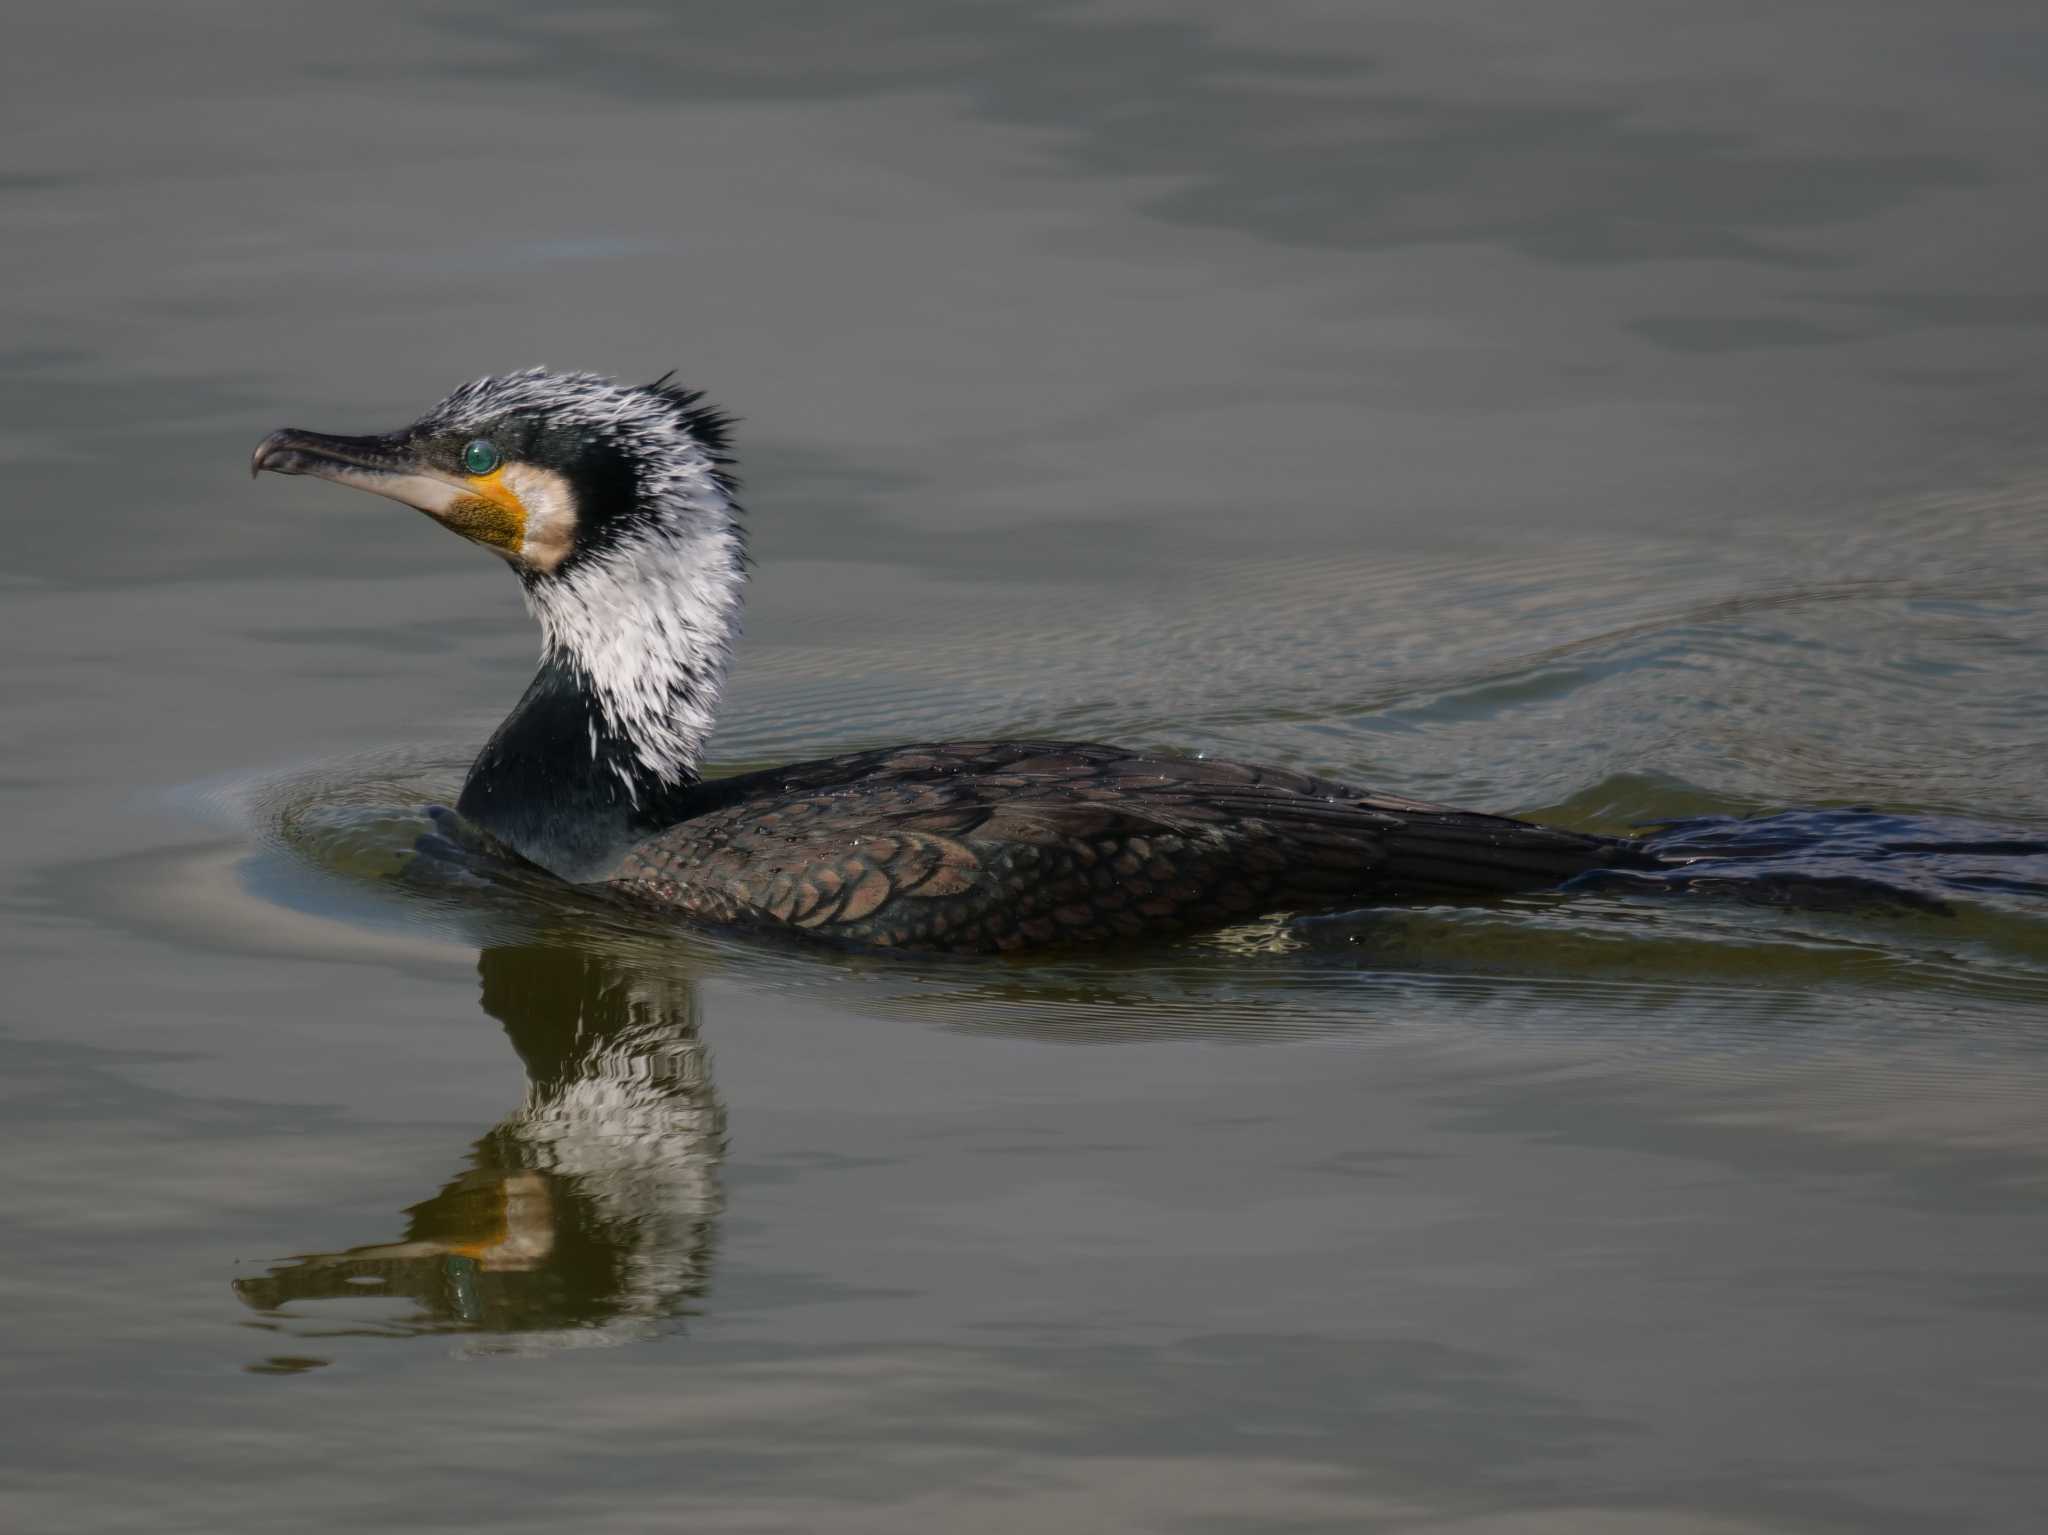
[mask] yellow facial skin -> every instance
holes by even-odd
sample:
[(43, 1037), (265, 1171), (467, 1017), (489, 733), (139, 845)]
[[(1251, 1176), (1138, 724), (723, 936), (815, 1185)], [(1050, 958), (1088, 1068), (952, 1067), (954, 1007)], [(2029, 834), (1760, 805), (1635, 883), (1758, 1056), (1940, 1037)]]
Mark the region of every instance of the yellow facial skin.
[(470, 493), (453, 498), (444, 508), (430, 510), (430, 514), (450, 529), (511, 559), (518, 559), (525, 550), (529, 514), (515, 488), (508, 482), (506, 465), (484, 476), (465, 476), (462, 483)]
[(470, 474), (406, 460), (374, 439), (347, 439), (288, 429), (264, 439), (252, 459), (252, 473), (267, 468), (283, 473), (311, 475), (400, 502), (421, 511), (453, 531), (525, 569), (546, 573), (556, 570), (573, 550), (577, 520), (576, 498), (568, 479), (551, 469), (511, 459), (485, 474)]
[(566, 480), (554, 471), (510, 460), (485, 475), (452, 474), (438, 469), (392, 476), (359, 478), (345, 468), (329, 477), (356, 484), (421, 510), (445, 527), (522, 567), (550, 573), (566, 558), (572, 546), (575, 521), (574, 498)]

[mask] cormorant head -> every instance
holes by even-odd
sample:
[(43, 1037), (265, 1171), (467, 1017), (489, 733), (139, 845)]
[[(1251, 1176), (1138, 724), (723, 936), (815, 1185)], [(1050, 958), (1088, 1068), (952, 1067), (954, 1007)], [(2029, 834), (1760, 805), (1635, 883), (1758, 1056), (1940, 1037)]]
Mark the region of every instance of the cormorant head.
[[(621, 738), (642, 773), (659, 785), (681, 782), (693, 772), (737, 638), (746, 560), (728, 453), (728, 418), (665, 378), (644, 386), (622, 386), (592, 374), (533, 369), (466, 383), (406, 428), (379, 436), (345, 437), (287, 429), (272, 434), (256, 447), (250, 470), (322, 477), (411, 505), (512, 563), (543, 631), (545, 657), (567, 669), (597, 697), (605, 732)], [(593, 758), (602, 743), (593, 727)]]
[(665, 379), (640, 387), (621, 386), (595, 375), (532, 369), (464, 384), (405, 429), (376, 436), (337, 436), (288, 428), (271, 434), (255, 449), (250, 470), (322, 477), (408, 504), (511, 562), (530, 586), (596, 565), (632, 559), (649, 544), (736, 528), (726, 416)]

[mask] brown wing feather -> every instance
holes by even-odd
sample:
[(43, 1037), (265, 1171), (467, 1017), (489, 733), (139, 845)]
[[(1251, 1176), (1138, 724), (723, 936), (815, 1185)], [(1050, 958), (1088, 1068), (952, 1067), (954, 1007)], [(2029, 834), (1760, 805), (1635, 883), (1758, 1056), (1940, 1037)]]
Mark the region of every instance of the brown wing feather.
[(613, 884), (717, 922), (783, 925), (866, 945), (985, 952), (1042, 944), (1181, 933), (1270, 911), (1326, 908), (1390, 896), (1495, 892), (1555, 884), (1587, 869), (1632, 859), (1626, 844), (1385, 796), (1290, 771), (1225, 761), (1152, 757), (1105, 747), (1043, 743), (954, 743), (874, 752), (793, 766), (714, 787), (719, 803), (630, 849), (611, 876)]

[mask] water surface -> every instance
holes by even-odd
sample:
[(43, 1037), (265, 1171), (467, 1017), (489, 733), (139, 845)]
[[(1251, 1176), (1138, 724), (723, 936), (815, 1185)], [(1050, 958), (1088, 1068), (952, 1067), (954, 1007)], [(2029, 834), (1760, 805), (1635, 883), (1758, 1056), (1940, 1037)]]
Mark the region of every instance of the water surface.
[[(2031, 7), (1816, 4), (1792, 14), (1655, 5), (1053, 5), (359, 6), (229, 4), (192, 9), (16, 8), (0, 56), (0, 386), (6, 521), (0, 1075), (8, 1128), (0, 1509), (20, 1529), (1393, 1530), (2006, 1531), (2037, 1523), (2048, 1356), (2048, 877), (2024, 845), (2048, 835), (2047, 369), (2046, 32)], [(1688, 815), (1841, 816), (1839, 853), (1950, 908), (1830, 909), (1599, 891), (1243, 929), (1142, 954), (977, 964), (863, 959), (649, 930), (578, 902), (485, 902), (402, 878), (411, 837), (526, 680), (536, 642), (502, 569), (394, 505), (241, 473), (266, 430), (395, 426), (467, 376), (537, 362), (650, 378), (674, 366), (738, 413), (758, 572), (717, 770), (914, 737), (1075, 736), (1284, 762), (1404, 793), (1612, 831)]]

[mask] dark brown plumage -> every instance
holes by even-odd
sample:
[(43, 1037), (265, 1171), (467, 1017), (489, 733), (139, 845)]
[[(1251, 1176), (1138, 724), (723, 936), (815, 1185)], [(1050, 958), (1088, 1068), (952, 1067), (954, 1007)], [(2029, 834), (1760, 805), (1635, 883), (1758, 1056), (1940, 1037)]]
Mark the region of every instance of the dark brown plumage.
[(715, 923), (781, 927), (861, 945), (974, 953), (1176, 935), (1276, 912), (1334, 908), (1397, 897), (1494, 894), (1557, 884), (1591, 869), (1648, 863), (1630, 844), (1382, 795), (1291, 771), (1224, 761), (1153, 756), (1092, 744), (984, 742), (902, 747), (805, 763), (703, 786), (716, 803), (632, 847), (607, 876), (613, 887)]

